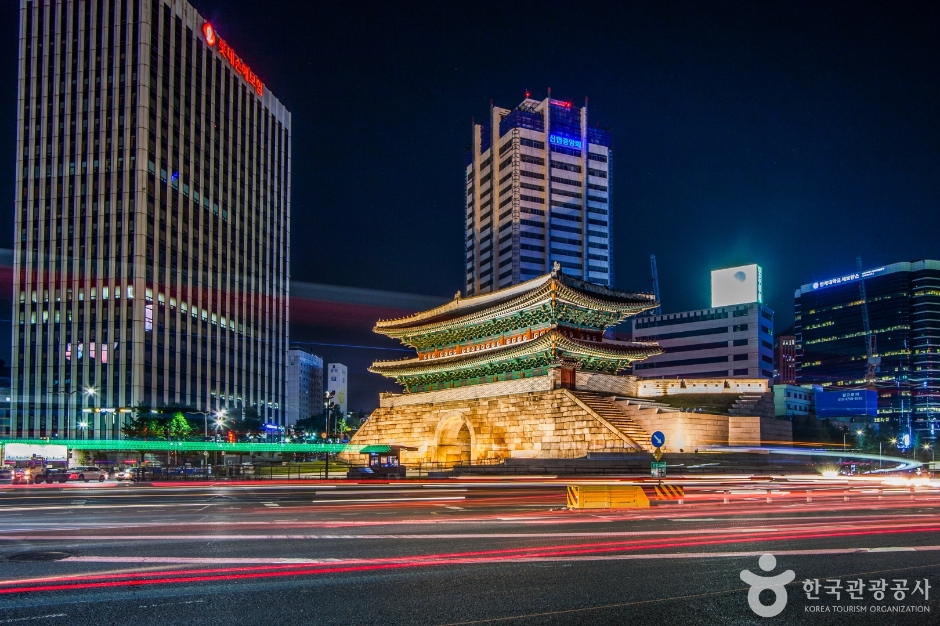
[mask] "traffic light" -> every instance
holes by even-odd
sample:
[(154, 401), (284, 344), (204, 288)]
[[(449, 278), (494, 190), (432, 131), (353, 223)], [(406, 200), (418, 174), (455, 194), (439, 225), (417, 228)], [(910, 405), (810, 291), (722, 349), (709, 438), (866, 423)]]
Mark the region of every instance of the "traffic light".
[(227, 433), (227, 439), (229, 443), (235, 443), (235, 434), (232, 430)]

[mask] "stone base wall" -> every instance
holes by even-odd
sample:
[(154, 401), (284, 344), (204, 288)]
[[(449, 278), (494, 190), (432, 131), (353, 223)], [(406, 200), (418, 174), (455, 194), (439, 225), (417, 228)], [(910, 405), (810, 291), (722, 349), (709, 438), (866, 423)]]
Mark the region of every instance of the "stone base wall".
[[(376, 410), (351, 440), (352, 445), (387, 444), (403, 445), (418, 448), (414, 452), (402, 451), (402, 461), (407, 464), (497, 461), (509, 457), (540, 458), (581, 458), (591, 451), (625, 452), (634, 449), (617, 430), (607, 426), (581, 404), (565, 389), (550, 390), (493, 397), (486, 397), (430, 403), (383, 406)], [(360, 463), (364, 458), (351, 453), (349, 460)]]
[[(402, 462), (406, 464), (429, 463), (456, 464), (498, 462), (507, 458), (580, 458), (591, 452), (635, 453), (633, 444), (617, 429), (605, 421), (566, 389), (557, 388), (499, 395), (485, 395), (503, 389), (511, 389), (523, 380), (464, 388), (477, 390), (477, 397), (450, 399), (445, 395), (462, 389), (383, 397), (383, 402), (351, 440), (352, 445), (388, 444), (414, 447), (415, 451), (402, 451)], [(666, 436), (667, 452), (690, 451), (708, 446), (747, 445), (792, 440), (790, 422), (756, 417), (656, 411), (620, 403), (626, 415), (647, 432), (662, 430)], [(344, 453), (344, 458), (354, 463), (364, 463), (365, 456)], [(539, 377), (528, 381), (550, 381), (551, 377)]]
[(691, 452), (711, 446), (751, 446), (772, 445), (776, 443), (792, 443), (792, 425), (789, 421), (757, 416), (735, 416), (677, 412), (656, 412), (639, 409), (625, 401), (617, 402), (631, 419), (647, 432), (662, 431), (666, 437), (666, 444), (662, 449), (667, 452)]
[(630, 415), (631, 419), (649, 433), (660, 431), (665, 435), (667, 445), (663, 446), (663, 452), (691, 452), (698, 448), (715, 445), (729, 445), (729, 416), (676, 412), (667, 412), (657, 413), (638, 411)]

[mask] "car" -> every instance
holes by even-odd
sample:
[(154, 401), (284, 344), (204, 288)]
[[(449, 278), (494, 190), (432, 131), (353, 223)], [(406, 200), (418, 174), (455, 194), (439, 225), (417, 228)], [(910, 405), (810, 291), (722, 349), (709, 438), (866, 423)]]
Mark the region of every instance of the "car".
[(133, 481), (136, 476), (136, 472), (135, 468), (126, 468), (115, 473), (114, 478), (118, 481)]
[(367, 467), (356, 467), (348, 469), (347, 473), (347, 479), (373, 479), (378, 477), (376, 473), (371, 469)]
[(53, 468), (47, 468), (33, 472), (33, 483), (36, 484), (47, 483), (51, 484), (55, 482), (64, 483), (69, 479), (69, 471), (65, 469)]
[(10, 466), (0, 466), (0, 484), (12, 484), (14, 480), (14, 468)]
[(32, 469), (27, 467), (16, 467), (14, 470), (14, 475), (13, 484), (32, 484)]
[(93, 466), (80, 466), (69, 469), (69, 479), (82, 481), (87, 483), (91, 480), (97, 480), (101, 483), (108, 478), (108, 474), (106, 470)]

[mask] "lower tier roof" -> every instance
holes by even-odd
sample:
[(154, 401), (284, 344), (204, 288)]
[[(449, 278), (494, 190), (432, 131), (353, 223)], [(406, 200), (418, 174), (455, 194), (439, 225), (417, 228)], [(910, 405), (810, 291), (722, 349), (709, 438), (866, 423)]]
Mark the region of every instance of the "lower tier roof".
[(535, 338), (521, 343), (502, 345), (484, 352), (451, 354), (432, 359), (414, 357), (400, 360), (375, 362), (368, 370), (395, 379), (406, 387), (439, 383), (527, 370), (566, 363), (575, 365), (585, 371), (614, 374), (623, 370), (631, 363), (661, 353), (662, 349), (654, 343), (610, 343), (578, 340), (567, 337), (556, 327)]

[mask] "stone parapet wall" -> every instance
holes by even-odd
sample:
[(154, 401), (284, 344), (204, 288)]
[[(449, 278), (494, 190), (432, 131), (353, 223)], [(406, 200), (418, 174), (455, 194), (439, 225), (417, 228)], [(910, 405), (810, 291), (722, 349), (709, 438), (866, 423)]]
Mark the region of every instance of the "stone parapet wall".
[(752, 446), (771, 445), (783, 443), (792, 443), (792, 424), (788, 421), (765, 417), (747, 416), (729, 416), (729, 446)]
[(767, 379), (717, 378), (707, 379), (667, 379), (639, 380), (636, 384), (637, 390), (636, 397), (645, 398), (652, 398), (669, 395), (713, 393), (740, 394), (746, 393), (761, 394), (769, 391), (769, 384)]
[(619, 406), (626, 411), (630, 418), (648, 432), (662, 431), (666, 438), (666, 444), (663, 448), (664, 452), (676, 452), (680, 450), (691, 452), (698, 448), (714, 445), (728, 445), (729, 437), (729, 416), (678, 412), (654, 412), (650, 410), (638, 410), (618, 401)]
[(576, 386), (578, 390), (591, 391), (599, 393), (635, 397), (637, 396), (637, 378), (633, 376), (616, 376), (612, 375), (578, 371), (576, 375)]

